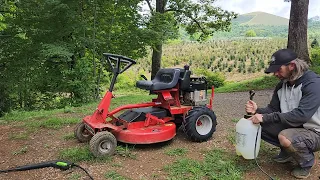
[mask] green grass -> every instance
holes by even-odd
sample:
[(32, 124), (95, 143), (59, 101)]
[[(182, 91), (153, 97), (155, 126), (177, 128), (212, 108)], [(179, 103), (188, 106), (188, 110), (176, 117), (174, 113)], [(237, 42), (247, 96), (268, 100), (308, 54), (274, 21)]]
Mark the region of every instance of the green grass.
[(66, 140), (70, 140), (75, 139), (75, 136), (73, 132), (71, 133), (70, 133), (63, 135), (63, 139)]
[(238, 119), (236, 118), (232, 119), (233, 124), (234, 123), (237, 123), (239, 121), (239, 117)]
[(177, 148), (173, 149), (170, 149), (165, 151), (165, 154), (171, 156), (181, 156), (185, 155), (188, 151), (187, 149), (183, 148)]
[(14, 155), (19, 155), (24, 154), (28, 152), (28, 146), (25, 146), (11, 153)]
[(51, 117), (47, 118), (49, 119), (39, 120), (33, 120), (25, 122), (26, 127), (35, 128), (35, 129), (40, 128), (56, 129), (60, 129), (62, 127), (66, 125), (70, 125), (75, 124), (79, 122), (79, 119), (77, 118), (65, 118)]
[(222, 150), (216, 149), (212, 149), (206, 153), (204, 161), (199, 161), (191, 159), (183, 158), (176, 161), (172, 164), (165, 166), (165, 171), (168, 172), (168, 179), (172, 180), (185, 179), (217, 179), (232, 180), (241, 179), (246, 165), (240, 166), (237, 162), (237, 157), (226, 152)]
[(110, 171), (106, 173), (104, 174), (106, 175), (104, 175), (106, 179), (115, 180), (129, 180), (130, 178), (125, 177), (121, 175), (114, 171)]
[(228, 134), (227, 138), (231, 144), (236, 145), (236, 129), (234, 128), (235, 129), (230, 129)]
[(68, 179), (69, 180), (79, 180), (81, 178), (81, 174), (75, 173), (71, 175)]
[(48, 117), (60, 112), (63, 112), (63, 109), (55, 109), (53, 110), (48, 110), (30, 111), (12, 111), (12, 112), (5, 115), (6, 116), (1, 117), (1, 120), (4, 120), (8, 122), (15, 121), (26, 121), (32, 119), (40, 119)]
[(132, 152), (133, 148), (131, 148), (127, 145), (123, 146), (117, 146), (116, 150), (116, 154), (121, 156), (124, 157), (128, 157), (132, 159), (136, 159), (136, 154), (135, 154)]
[(243, 81), (241, 82), (234, 82), (228, 83), (222, 87), (217, 88), (216, 87), (215, 92), (219, 93), (234, 92), (240, 92), (252, 90), (257, 90), (270, 89), (274, 88), (279, 81), (276, 77), (272, 76), (263, 76), (265, 77), (261, 77), (254, 80)]
[[(64, 149), (59, 152), (59, 158), (61, 159), (68, 160), (72, 162), (80, 162), (84, 161), (95, 162), (109, 162), (111, 161), (113, 157), (108, 157), (108, 156), (101, 158), (95, 158), (91, 152), (90, 151), (88, 145), (87, 145), (83, 147), (76, 147)], [(136, 156), (128, 146), (122, 147), (124, 146), (117, 146), (116, 152), (116, 156), (117, 155), (127, 158), (136, 159)]]
[(110, 162), (112, 159), (112, 157), (96, 158), (93, 155), (90, 151), (88, 146), (84, 146), (86, 147), (76, 147), (64, 149), (59, 152), (59, 158), (62, 159), (67, 160), (71, 162), (80, 162), (84, 161), (95, 162)]
[(9, 135), (9, 139), (18, 140), (25, 140), (29, 139), (29, 134), (30, 136), (29, 132), (22, 132), (18, 133), (10, 133)]

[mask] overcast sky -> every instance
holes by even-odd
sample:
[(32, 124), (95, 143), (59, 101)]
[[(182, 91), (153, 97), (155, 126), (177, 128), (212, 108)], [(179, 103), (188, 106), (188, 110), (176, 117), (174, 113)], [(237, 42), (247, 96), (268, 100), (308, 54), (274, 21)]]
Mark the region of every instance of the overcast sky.
[[(222, 8), (222, 9), (237, 12), (235, 13), (243, 14), (251, 12), (260, 11), (276, 15), (287, 18), (289, 18), (290, 14), (290, 7), (291, 3), (287, 2), (284, 2), (284, 0), (217, 0), (216, 4)], [(320, 16), (320, 0), (309, 0), (309, 10), (308, 17)]]

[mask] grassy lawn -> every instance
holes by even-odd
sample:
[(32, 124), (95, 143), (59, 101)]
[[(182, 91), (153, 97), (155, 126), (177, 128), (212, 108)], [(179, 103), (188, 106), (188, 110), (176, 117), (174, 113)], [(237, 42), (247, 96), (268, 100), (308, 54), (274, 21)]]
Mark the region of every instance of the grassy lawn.
[(273, 89), (279, 81), (276, 77), (272, 76), (262, 76), (264, 77), (260, 77), (254, 80), (243, 81), (234, 83), (235, 82), (231, 82), (227, 83), (222, 87), (216, 88), (215, 91), (216, 93), (235, 92), (247, 91), (252, 90), (258, 90), (269, 89)]

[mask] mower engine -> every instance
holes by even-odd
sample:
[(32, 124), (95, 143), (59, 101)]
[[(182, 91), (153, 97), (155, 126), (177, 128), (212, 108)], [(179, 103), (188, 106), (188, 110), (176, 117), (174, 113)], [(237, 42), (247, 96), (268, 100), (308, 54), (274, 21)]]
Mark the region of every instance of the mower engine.
[(189, 88), (187, 89), (182, 90), (181, 95), (182, 93), (182, 100), (181, 98), (182, 105), (189, 105), (193, 106), (206, 105), (207, 103), (207, 82), (205, 78), (206, 77), (191, 77), (190, 80), (191, 80)]

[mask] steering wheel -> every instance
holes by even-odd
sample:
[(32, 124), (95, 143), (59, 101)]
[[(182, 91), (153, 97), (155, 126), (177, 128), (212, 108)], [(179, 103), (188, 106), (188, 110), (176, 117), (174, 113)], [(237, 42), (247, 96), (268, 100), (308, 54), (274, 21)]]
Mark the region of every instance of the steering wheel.
[[(120, 55), (108, 53), (103, 53), (103, 54), (106, 58), (108, 63), (110, 64), (113, 69), (113, 72), (119, 74), (123, 73), (125, 71), (133, 65), (136, 64), (136, 61), (127, 57)], [(124, 68), (123, 69), (119, 69), (121, 68), (120, 64), (126, 64)]]

